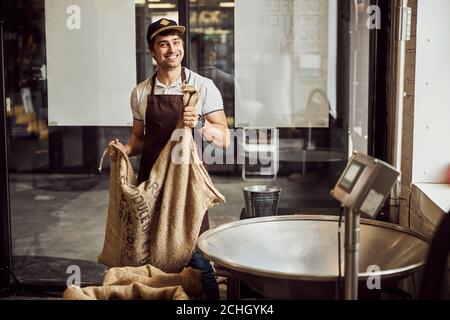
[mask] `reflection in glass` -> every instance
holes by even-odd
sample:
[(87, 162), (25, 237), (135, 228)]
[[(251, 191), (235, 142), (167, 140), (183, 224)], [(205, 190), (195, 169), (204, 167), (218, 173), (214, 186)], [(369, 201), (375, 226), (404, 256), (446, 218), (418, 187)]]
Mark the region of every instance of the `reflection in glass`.
[[(255, 127), (309, 127), (328, 128), (329, 112), (335, 114), (336, 44), (336, 24), (337, 6), (335, 1), (322, 0), (318, 1), (301, 0), (283, 1), (267, 1), (259, 5), (257, 1), (246, 1), (238, 0), (236, 4), (236, 78), (242, 93), (242, 100), (236, 106), (237, 125)], [(314, 91), (321, 91), (326, 99), (324, 103), (310, 103), (318, 96), (314, 96)], [(253, 15), (245, 14), (253, 9)], [(269, 83), (270, 90), (266, 90)]]

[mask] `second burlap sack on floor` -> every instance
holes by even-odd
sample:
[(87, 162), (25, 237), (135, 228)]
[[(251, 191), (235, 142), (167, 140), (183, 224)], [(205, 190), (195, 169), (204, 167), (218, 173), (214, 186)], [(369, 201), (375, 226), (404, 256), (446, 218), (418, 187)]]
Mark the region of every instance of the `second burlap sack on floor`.
[[(197, 153), (197, 148), (192, 136), (192, 130), (183, 127), (180, 119), (172, 138), (163, 149), (152, 169), (149, 180), (137, 185), (134, 171), (122, 144), (117, 142), (113, 146), (118, 152), (117, 160), (111, 162), (108, 215), (103, 249), (99, 257), (100, 262), (110, 267), (139, 266), (149, 264), (166, 272), (179, 273), (190, 260), (195, 248), (202, 221), (206, 210), (225, 201), (224, 197), (214, 186)], [(184, 105), (195, 106), (198, 98), (198, 90), (188, 85), (183, 85)]]
[(200, 298), (202, 290), (201, 285), (201, 271), (189, 267), (184, 269), (179, 273), (172, 273), (168, 274), (149, 265), (138, 267), (130, 267), (112, 268), (107, 271), (101, 286), (94, 286), (81, 288), (76, 286), (72, 286), (66, 289), (62, 297), (67, 300), (111, 300), (115, 299), (126, 300), (186, 300)]

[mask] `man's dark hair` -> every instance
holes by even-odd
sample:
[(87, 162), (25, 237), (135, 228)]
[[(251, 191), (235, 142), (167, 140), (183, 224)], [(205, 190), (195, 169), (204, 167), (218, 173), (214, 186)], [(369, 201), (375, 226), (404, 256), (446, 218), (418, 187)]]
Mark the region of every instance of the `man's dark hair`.
[(175, 30), (165, 30), (167, 31), (162, 31), (162, 32), (157, 34), (154, 38), (150, 40), (150, 36), (151, 35), (147, 34), (147, 40), (150, 50), (153, 50), (154, 43), (158, 36), (164, 36), (173, 35), (177, 35), (183, 42), (183, 36), (179, 31)]

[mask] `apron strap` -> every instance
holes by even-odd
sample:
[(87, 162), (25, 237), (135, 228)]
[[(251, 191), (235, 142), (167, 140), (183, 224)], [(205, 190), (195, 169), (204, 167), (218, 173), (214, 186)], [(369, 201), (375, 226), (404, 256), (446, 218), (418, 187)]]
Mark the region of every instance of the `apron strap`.
[[(150, 95), (154, 95), (154, 85), (156, 81), (157, 72), (155, 72), (152, 77), (151, 90), (151, 91)], [(183, 84), (186, 80), (186, 72), (184, 66), (182, 69), (181, 76), (182, 82)]]
[(184, 67), (183, 66), (181, 74), (182, 82), (182, 83), (186, 82), (186, 71)]
[(154, 94), (154, 90), (156, 79), (157, 72), (155, 72), (152, 77), (151, 87), (151, 91), (152, 92), (149, 94), (153, 96)]

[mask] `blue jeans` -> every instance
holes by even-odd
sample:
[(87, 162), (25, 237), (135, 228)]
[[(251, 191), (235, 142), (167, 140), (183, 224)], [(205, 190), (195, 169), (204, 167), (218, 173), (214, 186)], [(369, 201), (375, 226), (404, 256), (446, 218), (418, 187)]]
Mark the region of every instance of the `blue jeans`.
[(197, 250), (195, 250), (190, 262), (189, 262), (188, 266), (198, 270), (202, 270), (202, 290), (205, 295), (206, 300), (220, 300), (219, 288), (215, 277), (213, 269), (209, 261)]

